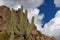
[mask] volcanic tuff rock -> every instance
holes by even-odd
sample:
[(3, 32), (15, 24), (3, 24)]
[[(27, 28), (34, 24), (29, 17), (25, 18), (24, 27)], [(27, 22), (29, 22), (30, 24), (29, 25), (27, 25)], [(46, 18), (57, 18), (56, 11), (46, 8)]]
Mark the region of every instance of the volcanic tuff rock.
[(17, 10), (12, 9), (11, 11), (10, 8), (9, 8), (5, 6), (0, 6), (0, 40), (55, 40), (55, 38), (54, 37), (50, 37), (41, 33), (41, 32), (37, 30), (35, 25), (34, 24), (34, 17), (32, 17), (31, 25), (28, 21), (27, 16), (28, 11), (26, 9), (24, 14), (23, 10), (23, 6), (21, 6), (21, 8)]

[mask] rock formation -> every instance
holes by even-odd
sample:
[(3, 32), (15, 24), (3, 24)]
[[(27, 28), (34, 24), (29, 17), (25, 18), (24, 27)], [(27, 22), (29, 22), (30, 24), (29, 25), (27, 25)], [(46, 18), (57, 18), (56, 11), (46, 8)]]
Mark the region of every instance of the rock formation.
[(41, 33), (41, 32), (37, 30), (35, 25), (34, 24), (34, 17), (32, 17), (31, 25), (29, 22), (27, 18), (27, 15), (28, 11), (26, 9), (24, 14), (23, 10), (23, 6), (21, 6), (21, 8), (17, 10), (12, 9), (11, 11), (10, 8), (9, 8), (5, 6), (0, 6), (0, 40), (55, 40), (55, 38), (54, 37), (50, 37)]

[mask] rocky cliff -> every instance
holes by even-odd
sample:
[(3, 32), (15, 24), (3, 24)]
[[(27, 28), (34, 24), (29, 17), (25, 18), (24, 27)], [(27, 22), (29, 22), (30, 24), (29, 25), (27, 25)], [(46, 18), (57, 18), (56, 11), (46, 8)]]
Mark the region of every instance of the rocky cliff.
[(55, 40), (55, 38), (54, 37), (50, 37), (41, 33), (41, 32), (37, 30), (35, 25), (34, 24), (34, 17), (32, 17), (31, 25), (28, 21), (27, 16), (28, 11), (26, 9), (24, 13), (23, 11), (23, 6), (21, 6), (21, 8), (17, 10), (13, 10), (15, 9), (9, 10), (11, 9), (5, 6), (0, 6), (0, 40)]

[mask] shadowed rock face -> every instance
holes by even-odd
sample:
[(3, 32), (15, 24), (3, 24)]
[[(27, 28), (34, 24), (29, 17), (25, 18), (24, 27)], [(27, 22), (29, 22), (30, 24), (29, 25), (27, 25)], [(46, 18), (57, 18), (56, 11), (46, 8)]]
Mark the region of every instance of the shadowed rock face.
[[(23, 11), (23, 7), (20, 8), (22, 9), (17, 10), (13, 10), (11, 11), (8, 7), (4, 6), (0, 6), (0, 40), (55, 40), (55, 38), (54, 37), (50, 37), (41, 33), (41, 32), (37, 30), (36, 26), (34, 24), (34, 18), (31, 19), (33, 19), (31, 23), (31, 25), (28, 21), (27, 16), (27, 12), (26, 10), (24, 14)], [(9, 23), (8, 26), (6, 25), (7, 21)], [(10, 33), (9, 35), (7, 34)], [(8, 28), (7, 29), (7, 27), (8, 27)], [(7, 33), (7, 31), (8, 31), (8, 32)]]

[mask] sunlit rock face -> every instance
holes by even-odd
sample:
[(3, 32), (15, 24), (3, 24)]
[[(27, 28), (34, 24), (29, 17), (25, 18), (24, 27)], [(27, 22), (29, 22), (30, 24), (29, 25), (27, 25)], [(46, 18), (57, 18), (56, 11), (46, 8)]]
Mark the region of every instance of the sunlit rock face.
[(3, 28), (3, 27), (10, 18), (10, 9), (8, 7), (4, 6), (0, 6), (0, 31), (1, 31), (6, 28)]
[[(27, 10), (25, 10), (25, 13), (23, 12), (23, 6), (19, 9), (18, 10), (14, 10), (14, 9), (11, 10), (9, 8), (5, 6), (0, 6), (0, 40), (55, 40), (55, 38), (54, 37), (49, 37), (49, 36), (43, 34), (40, 31), (37, 30), (36, 26), (34, 25), (34, 17), (32, 17), (32, 21), (31, 24), (28, 22), (28, 19), (27, 19), (27, 13), (29, 12)], [(8, 26), (6, 25), (7, 22), (9, 23)], [(7, 28), (7, 27), (9, 27)], [(8, 34), (9, 33), (9, 35)], [(16, 25), (15, 24), (16, 24)], [(9, 28), (9, 29), (8, 29)], [(8, 32), (7, 32), (8, 31)]]
[(36, 27), (32, 30), (32, 34), (31, 32), (32, 36), (31, 34), (32, 38), (34, 38), (36, 40), (36, 39), (39, 40), (57, 40), (53, 37), (50, 37), (41, 33), (40, 31), (37, 31)]

